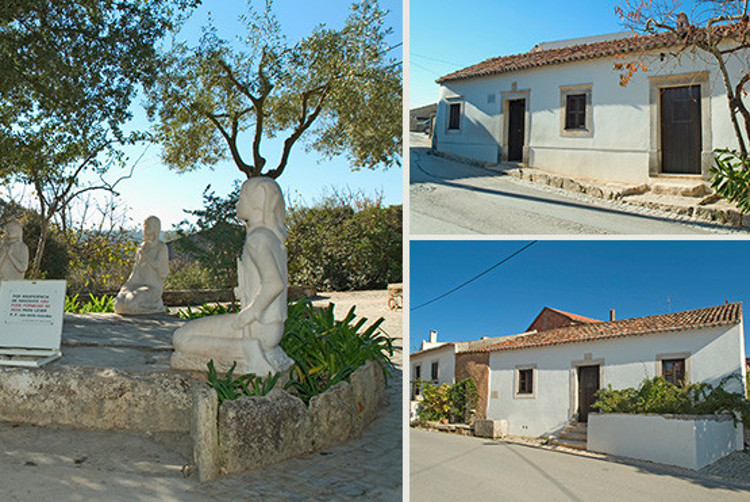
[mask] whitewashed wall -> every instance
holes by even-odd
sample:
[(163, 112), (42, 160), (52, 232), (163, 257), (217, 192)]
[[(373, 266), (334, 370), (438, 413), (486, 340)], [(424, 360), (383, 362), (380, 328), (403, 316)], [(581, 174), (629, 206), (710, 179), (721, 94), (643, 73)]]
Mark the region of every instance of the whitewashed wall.
[[(617, 389), (636, 386), (645, 378), (651, 378), (658, 374), (657, 356), (665, 354), (690, 353), (687, 363), (687, 379), (692, 382), (700, 381), (715, 384), (726, 375), (739, 371), (745, 376), (743, 330), (739, 325), (666, 333), (507, 351), (497, 351), (490, 354), (490, 378), (488, 419), (507, 419), (510, 435), (537, 436), (555, 433), (568, 424), (577, 411), (577, 365), (602, 364), (600, 387), (606, 387), (610, 384)], [(536, 365), (536, 394), (534, 398), (514, 398), (514, 384), (515, 370), (518, 365)], [(744, 391), (744, 384), (734, 382), (727, 390)]]
[(410, 368), (411, 366), (410, 380), (414, 379), (416, 366), (421, 365), (421, 379), (425, 381), (431, 380), (431, 366), (433, 362), (438, 362), (438, 385), (445, 383), (452, 385), (455, 381), (455, 357), (456, 349), (455, 345), (447, 344), (445, 346), (427, 351), (427, 352), (420, 354), (419, 353), (410, 355)]
[[(668, 58), (662, 64), (658, 58), (648, 62), (648, 71), (635, 74), (627, 87), (619, 86), (619, 72), (613, 69), (613, 64), (620, 60), (610, 57), (554, 65), (468, 80), (448, 82), (440, 86), (436, 126), (438, 151), (491, 163), (498, 163), (504, 134), (502, 113), (504, 104), (503, 93), (529, 91), (527, 106), (529, 110), (528, 162), (529, 166), (569, 176), (614, 181), (640, 183), (648, 181), (650, 137), (653, 128), (659, 127), (650, 114), (650, 90), (649, 77), (709, 71), (710, 148), (738, 147), (731, 125), (723, 82), (715, 66), (708, 63), (705, 55), (685, 53), (678, 61)], [(592, 84), (592, 119), (593, 135), (589, 137), (567, 137), (561, 135), (561, 86)], [(460, 131), (447, 131), (447, 100), (457, 98), (463, 103), (462, 124)], [(740, 75), (739, 65), (731, 65), (730, 74)]]
[(716, 461), (725, 456), (744, 448), (742, 423), (735, 425), (730, 416), (707, 417), (667, 415), (592, 414), (589, 419), (587, 449), (591, 451), (670, 464), (697, 470)]

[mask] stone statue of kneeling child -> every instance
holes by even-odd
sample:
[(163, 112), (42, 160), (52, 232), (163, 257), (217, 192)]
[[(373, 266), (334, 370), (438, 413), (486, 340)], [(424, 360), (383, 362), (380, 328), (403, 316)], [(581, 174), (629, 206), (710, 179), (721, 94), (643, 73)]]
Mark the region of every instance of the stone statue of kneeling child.
[(210, 316), (191, 321), (176, 331), (173, 337), (174, 353), (171, 359), (171, 368), (206, 371), (208, 361), (213, 360), (217, 371), (226, 373), (236, 361), (236, 373), (252, 373), (264, 377), (270, 373), (285, 372), (294, 363), (279, 346), (283, 334), (287, 311), (287, 257), (285, 243), (286, 233), (284, 199), (278, 184), (270, 178), (254, 177), (243, 182), (237, 206), (237, 216), (245, 222), (246, 238), (238, 264), (238, 287), (234, 289), (241, 306), (240, 313)]

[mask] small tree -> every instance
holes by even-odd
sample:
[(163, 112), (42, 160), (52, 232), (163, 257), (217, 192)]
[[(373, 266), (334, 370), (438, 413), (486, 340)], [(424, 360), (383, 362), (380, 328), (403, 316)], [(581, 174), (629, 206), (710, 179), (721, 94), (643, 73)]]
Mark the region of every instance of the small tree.
[[(739, 208), (745, 212), (750, 211), (750, 160), (748, 153), (747, 141), (750, 136), (750, 113), (744, 99), (747, 95), (746, 85), (750, 79), (750, 62), (747, 51), (750, 47), (750, 26), (747, 0), (696, 0), (693, 14), (678, 12), (681, 3), (675, 0), (648, 0), (630, 1), (626, 0), (614, 10), (626, 27), (641, 33), (650, 34), (662, 32), (663, 42), (675, 57), (686, 51), (695, 51), (704, 55), (718, 67), (726, 93), (732, 126), (737, 142), (737, 149), (727, 148), (716, 151), (716, 165), (712, 170), (712, 187), (722, 196), (738, 204)], [(646, 54), (641, 54), (631, 61), (616, 64), (614, 68), (622, 70), (621, 84), (626, 85), (635, 72), (646, 69)], [(739, 64), (742, 70), (733, 74), (730, 70), (730, 62)]]
[(149, 83), (156, 70), (154, 43), (168, 30), (174, 27), (175, 10), (195, 5), (198, 0), (55, 0), (31, 0), (24, 2), (4, 2), (0, 12), (0, 66), (0, 159), (0, 180), (20, 182), (32, 188), (41, 220), (36, 250), (30, 265), (30, 276), (39, 276), (42, 258), (53, 219), (82, 194), (95, 190), (114, 191), (117, 180), (105, 180), (104, 175), (110, 168), (125, 161), (118, 146), (144, 139), (142, 135), (127, 133), (122, 129), (131, 116), (130, 105), (140, 83)]
[[(215, 27), (206, 27), (199, 46), (193, 49), (182, 43), (163, 56), (164, 70), (150, 91), (149, 116), (159, 118), (156, 130), (163, 148), (163, 159), (172, 168), (184, 171), (230, 158), (247, 177), (264, 175), (276, 178), (284, 171), (292, 148), (303, 136), (307, 136), (307, 146), (328, 156), (347, 153), (355, 168), (397, 164), (401, 146), (401, 90), (400, 63), (389, 58), (385, 38), (392, 31), (384, 26), (384, 13), (373, 0), (357, 0), (344, 27), (338, 31), (321, 25), (294, 45), (287, 44), (272, 10), (272, 0), (266, 0), (260, 13), (249, 0), (244, 47), (239, 48), (220, 38)], [(261, 148), (262, 138), (285, 135), (279, 160), (275, 167), (269, 167)], [(252, 131), (246, 138), (242, 132), (248, 129)]]

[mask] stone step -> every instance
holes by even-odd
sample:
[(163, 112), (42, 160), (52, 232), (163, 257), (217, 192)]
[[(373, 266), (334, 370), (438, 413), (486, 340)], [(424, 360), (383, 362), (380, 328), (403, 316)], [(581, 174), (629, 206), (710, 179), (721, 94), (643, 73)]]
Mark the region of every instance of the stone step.
[(586, 445), (587, 445), (586, 441), (581, 441), (562, 439), (555, 439), (551, 441), (552, 446), (557, 446), (574, 449), (581, 450), (586, 450)]
[(649, 183), (649, 191), (655, 194), (668, 195), (687, 197), (702, 197), (713, 192), (703, 180), (669, 179), (659, 179)]
[(559, 438), (562, 439), (569, 440), (587, 442), (587, 432), (571, 432), (564, 430), (559, 434)]
[(586, 435), (587, 433), (587, 424), (573, 423), (574, 424), (567, 425), (564, 429), (565, 433), (566, 432), (577, 434), (581, 434)]

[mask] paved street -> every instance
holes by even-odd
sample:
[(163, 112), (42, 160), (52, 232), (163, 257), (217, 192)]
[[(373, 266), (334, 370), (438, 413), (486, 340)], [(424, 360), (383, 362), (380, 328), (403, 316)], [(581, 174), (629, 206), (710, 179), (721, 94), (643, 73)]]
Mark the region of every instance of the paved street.
[(736, 233), (750, 233), (747, 229), (739, 231), (730, 227), (698, 222), (657, 210), (631, 206), (524, 181), (481, 168), (429, 155), (426, 148), (411, 147), (410, 153), (410, 231), (412, 235), (475, 234), (511, 234), (542, 235), (565, 234), (584, 235), (627, 234), (643, 235), (654, 234), (670, 235)]
[(542, 500), (565, 501), (621, 500), (626, 501), (730, 501), (750, 500), (750, 485), (718, 481), (705, 476), (689, 474), (687, 470), (667, 467), (647, 462), (622, 463), (543, 449), (524, 445), (415, 429), (410, 429), (410, 493), (412, 502), (470, 500), (532, 501)]

